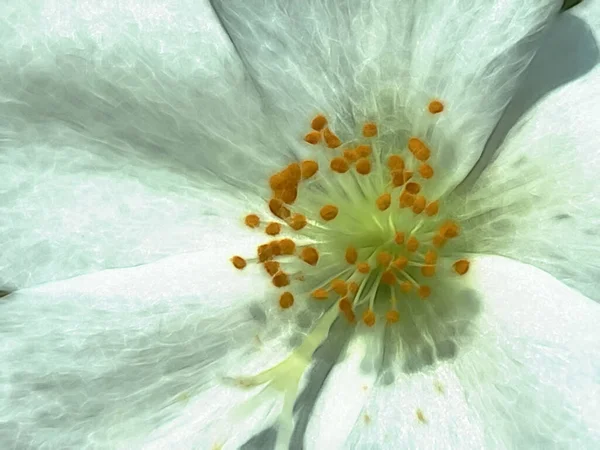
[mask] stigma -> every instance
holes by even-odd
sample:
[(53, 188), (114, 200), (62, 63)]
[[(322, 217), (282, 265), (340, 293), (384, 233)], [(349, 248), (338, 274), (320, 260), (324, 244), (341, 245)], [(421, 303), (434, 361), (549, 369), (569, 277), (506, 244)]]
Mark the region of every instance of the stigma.
[[(443, 169), (432, 162), (435, 150), (427, 140), (427, 136), (407, 135), (392, 141), (374, 120), (363, 123), (349, 139), (342, 140), (330, 126), (326, 115), (318, 114), (308, 121), (306, 134), (300, 138), (314, 156), (309, 159), (294, 161), (272, 174), (266, 181), (271, 195), (265, 199), (265, 215), (250, 210), (243, 219), (244, 225), (256, 232), (265, 234), (266, 242), (258, 246), (255, 255), (233, 256), (231, 260), (234, 269), (243, 270), (249, 263), (261, 265), (266, 280), (279, 290), (276, 300), (283, 311), (295, 307), (301, 302), (317, 302), (327, 309), (336, 304), (338, 313), (349, 325), (361, 321), (369, 328), (380, 321), (396, 326), (402, 322), (398, 302), (425, 301), (435, 292), (431, 286), (436, 277), (462, 277), (469, 271), (469, 260), (446, 251), (448, 243), (460, 236), (461, 227), (444, 207), (444, 199), (431, 196), (438, 190), (429, 189)], [(444, 104), (439, 100), (432, 100), (426, 107), (431, 115), (444, 113)]]

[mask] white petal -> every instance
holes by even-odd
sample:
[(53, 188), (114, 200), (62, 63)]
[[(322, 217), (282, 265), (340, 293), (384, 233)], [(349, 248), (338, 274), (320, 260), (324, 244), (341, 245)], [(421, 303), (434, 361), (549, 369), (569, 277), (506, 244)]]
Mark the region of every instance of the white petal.
[[(240, 272), (235, 270), (222, 252), (216, 247), (205, 252), (168, 258), (156, 263), (131, 269), (110, 270), (21, 291), (4, 298), (0, 308), (0, 328), (2, 336), (0, 347), (0, 421), (8, 424), (9, 435), (4, 438), (11, 447), (54, 448), (115, 447), (132, 440), (139, 441), (160, 427), (157, 438), (177, 441), (181, 425), (198, 413), (198, 402), (214, 398), (212, 422), (206, 416), (187, 431), (187, 443), (196, 447), (208, 435), (245, 442), (266, 419), (267, 406), (278, 398), (267, 398), (257, 404), (253, 422), (237, 424), (224, 413), (249, 394), (219, 385), (223, 376), (246, 375), (245, 369), (256, 370), (277, 362), (285, 352), (284, 346), (264, 339), (264, 330), (282, 322), (258, 317), (250, 305), (270, 299), (273, 293), (262, 284), (250, 266)], [(217, 422), (222, 419), (226, 422), (228, 435), (223, 436), (224, 425)]]
[(393, 383), (379, 383), (362, 412), (370, 417), (370, 421), (358, 421), (342, 448), (462, 449), (469, 448), (504, 449), (511, 448), (597, 448), (600, 443), (600, 406), (596, 400), (600, 394), (598, 353), (600, 349), (600, 336), (597, 325), (600, 318), (600, 310), (594, 302), (569, 288), (539, 269), (503, 257), (479, 257), (472, 262), (471, 272), (484, 305), (469, 342), (460, 346), (455, 359), (439, 363), (431, 369), (413, 373), (399, 373)]
[(538, 266), (595, 300), (600, 300), (600, 187), (598, 180), (600, 169), (600, 141), (599, 128), (600, 70), (597, 68), (585, 76), (548, 96), (517, 124), (494, 160), (472, 187), (467, 186), (454, 208), (462, 223), (465, 238), (464, 247), (467, 251), (505, 255)]
[[(447, 170), (448, 183), (460, 180), (476, 161), (486, 140), (514, 91), (518, 75), (524, 70), (532, 56), (539, 33), (555, 14), (562, 2), (554, 0), (527, 2), (511, 0), (498, 3), (485, 0), (459, 1), (442, 0), (423, 2), (384, 0), (370, 1), (325, 2), (318, 0), (298, 2), (276, 1), (214, 1), (215, 8), (254, 80), (268, 100), (274, 121), (295, 140), (305, 132), (310, 114), (322, 110), (332, 119), (334, 129), (344, 140), (359, 135), (364, 120), (377, 120), (382, 133), (399, 132), (421, 135), (431, 132), (427, 137), (434, 148), (434, 163), (444, 168), (457, 167), (457, 171)], [(427, 112), (427, 104), (434, 98), (442, 99), (447, 108), (437, 119)]]

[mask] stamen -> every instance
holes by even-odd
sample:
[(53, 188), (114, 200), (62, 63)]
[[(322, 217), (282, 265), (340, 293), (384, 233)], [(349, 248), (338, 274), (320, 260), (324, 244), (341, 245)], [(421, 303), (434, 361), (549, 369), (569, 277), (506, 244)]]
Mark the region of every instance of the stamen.
[(469, 269), (470, 264), (468, 260), (463, 259), (456, 261), (453, 265), (453, 267), (457, 274), (462, 275), (466, 274)]
[(294, 303), (294, 299), (293, 295), (289, 292), (288, 293), (287, 291), (282, 293), (280, 297), (279, 302), (281, 308), (284, 309), (290, 308), (293, 304)]
[(308, 143), (312, 145), (314, 145), (318, 144), (321, 138), (321, 134), (317, 131), (311, 131), (305, 135), (304, 140)]
[(404, 256), (400, 256), (394, 260), (393, 265), (396, 268), (400, 270), (403, 270), (408, 264), (408, 259)]
[(358, 292), (359, 288), (359, 284), (354, 281), (350, 281), (348, 284), (348, 289), (351, 294), (355, 294)]
[(321, 208), (320, 213), (321, 218), (327, 221), (333, 220), (338, 214), (338, 209), (336, 206), (332, 205), (328, 204), (330, 205), (326, 205)]
[(277, 217), (284, 220), (291, 216), (290, 210), (284, 206), (284, 204), (282, 200), (274, 198), (269, 201), (269, 208), (272, 213)]
[(266, 234), (273, 236), (279, 234), (281, 230), (281, 226), (279, 223), (275, 222), (270, 222), (267, 226), (265, 230)]
[(301, 164), (301, 169), (302, 179), (308, 179), (312, 177), (317, 172), (319, 167), (317, 162), (312, 160), (304, 160)]
[(244, 221), (246, 225), (247, 226), (251, 228), (255, 228), (259, 226), (260, 224), (260, 219), (258, 215), (254, 214), (249, 214), (245, 217)]
[(320, 131), (327, 125), (327, 120), (325, 116), (321, 114), (317, 114), (312, 120), (311, 123), (311, 127), (313, 130)]
[(403, 185), (405, 181), (405, 174), (403, 171), (399, 170), (397, 171), (393, 171), (391, 175), (392, 175), (392, 185), (395, 187), (399, 187)]
[(425, 211), (426, 215), (430, 217), (435, 215), (438, 213), (439, 209), (439, 200), (437, 200), (430, 203), (426, 206)]
[(289, 278), (287, 274), (282, 271), (278, 271), (274, 276), (273, 275), (272, 282), (275, 287), (283, 287), (289, 285)]
[(430, 151), (420, 139), (414, 137), (409, 139), (408, 144), (409, 150), (417, 160), (422, 161), (426, 161), (430, 156)]
[(433, 169), (430, 165), (423, 163), (425, 164), (421, 164), (419, 168), (419, 172), (422, 177), (426, 179), (429, 179), (433, 177), (434, 173)]
[(362, 132), (364, 137), (373, 137), (377, 135), (377, 127), (375, 123), (369, 122), (364, 124)]
[(348, 293), (348, 289), (347, 285), (345, 281), (341, 279), (334, 279), (331, 283), (331, 289), (339, 295), (344, 296)]
[(243, 258), (239, 256), (233, 256), (231, 259), (231, 261), (235, 268), (241, 270), (245, 268), (247, 264), (246, 260)]
[(425, 197), (421, 195), (416, 196), (416, 197), (412, 207), (412, 211), (416, 214), (420, 214), (425, 209), (426, 201)]
[(356, 163), (356, 170), (359, 174), (364, 175), (366, 175), (370, 173), (371, 169), (371, 162), (366, 158), (360, 158)]
[(282, 254), (282, 250), (280, 244), (280, 242), (276, 240), (272, 240), (274, 241), (270, 241), (268, 244), (271, 249), (273, 257), (274, 256), (278, 256)]
[(346, 149), (343, 151), (344, 159), (349, 163), (350, 163), (354, 162), (359, 159), (360, 155), (358, 153), (355, 149)]
[(419, 241), (413, 236), (411, 236), (406, 243), (406, 247), (407, 251), (411, 252), (415, 252), (418, 249), (419, 245)]
[(347, 161), (343, 158), (341, 157), (336, 157), (331, 160), (330, 165), (331, 170), (338, 173), (346, 173), (349, 169), (349, 165)]
[(414, 206), (413, 205), (415, 200), (415, 196), (404, 190), (401, 194), (399, 198), (399, 204), (401, 208), (410, 207)]
[(364, 274), (369, 273), (370, 269), (370, 265), (366, 262), (363, 262), (356, 265), (357, 269), (359, 272)]
[(314, 266), (317, 264), (319, 257), (318, 251), (315, 248), (311, 247), (306, 247), (302, 249), (300, 256), (301, 259), (308, 264)]
[(392, 261), (393, 257), (389, 252), (383, 251), (377, 254), (377, 263), (383, 267), (388, 267)]
[(293, 240), (289, 239), (290, 238), (286, 238), (279, 241), (279, 244), (281, 248), (281, 253), (284, 255), (293, 255), (295, 251), (296, 247), (296, 245)]
[(327, 147), (333, 149), (339, 147), (342, 143), (338, 136), (333, 133), (329, 128), (325, 128), (323, 131), (323, 136)]
[(424, 256), (424, 260), (426, 264), (435, 264), (437, 261), (437, 253), (433, 250), (428, 250), (425, 254)]
[(386, 314), (386, 320), (388, 324), (398, 323), (400, 316), (398, 311), (396, 310), (388, 310)]
[(436, 267), (435, 265), (426, 265), (422, 267), (421, 268), (421, 272), (423, 276), (427, 277), (431, 277), (435, 275)]
[(297, 231), (305, 227), (307, 223), (306, 217), (304, 215), (300, 214), (295, 214), (289, 219), (289, 224), (291, 228)]
[(401, 156), (397, 155), (393, 154), (395, 155), (391, 155), (388, 157), (387, 164), (388, 168), (392, 171), (403, 171), (405, 167), (405, 165), (404, 161)]
[(273, 276), (280, 270), (280, 263), (276, 261), (265, 261), (263, 265), (268, 274), (272, 277)]
[(312, 293), (312, 297), (315, 299), (320, 300), (327, 300), (329, 295), (327, 290), (323, 288), (317, 288), (319, 289), (315, 289)]
[(345, 259), (348, 264), (355, 264), (357, 260), (358, 256), (357, 250), (353, 247), (348, 247), (346, 250), (345, 255)]
[(432, 243), (434, 247), (438, 248), (442, 248), (445, 244), (447, 240), (443, 236), (439, 235), (435, 235), (432, 240)]
[(391, 196), (389, 193), (385, 193), (383, 194), (377, 198), (376, 203), (377, 207), (380, 211), (384, 211), (388, 209), (390, 207), (391, 203)]
[(404, 232), (397, 232), (395, 233), (395, 237), (394, 239), (396, 244), (401, 245), (404, 243), (405, 236)]
[(268, 260), (272, 257), (273, 253), (271, 247), (267, 244), (262, 244), (257, 247), (257, 255), (260, 262), (264, 262)]
[(412, 283), (411, 283), (408, 281), (404, 281), (399, 284), (399, 286), (401, 291), (405, 293), (409, 293), (412, 289)]
[(406, 184), (405, 189), (405, 190), (411, 194), (417, 194), (420, 192), (421, 188), (419, 184), (415, 182), (410, 182)]
[(394, 273), (390, 270), (385, 270), (382, 274), (381, 278), (381, 282), (385, 284), (392, 285), (396, 284), (396, 277)]
[(431, 114), (437, 114), (443, 111), (444, 110), (444, 106), (441, 102), (437, 100), (434, 100), (429, 103), (428, 109)]
[(363, 314), (363, 322), (369, 327), (371, 327), (375, 325), (376, 319), (374, 312), (370, 309), (367, 309)]
[(372, 151), (372, 149), (370, 145), (359, 145), (356, 149), (356, 151), (359, 157), (364, 158), (365, 158), (371, 155)]
[(457, 224), (452, 221), (448, 221), (444, 223), (440, 229), (440, 235), (448, 239), (453, 238), (459, 235), (459, 228)]
[(418, 294), (421, 299), (425, 299), (429, 297), (431, 293), (431, 288), (428, 286), (423, 285), (418, 288)]

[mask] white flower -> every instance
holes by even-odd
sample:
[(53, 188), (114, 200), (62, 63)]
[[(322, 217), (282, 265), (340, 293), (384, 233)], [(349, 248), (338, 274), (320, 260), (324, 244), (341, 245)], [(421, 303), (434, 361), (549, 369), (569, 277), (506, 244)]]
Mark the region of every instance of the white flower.
[[(274, 424), (276, 448), (491, 448), (597, 448), (600, 444), (599, 330), (600, 270), (600, 207), (597, 104), (600, 97), (595, 55), (589, 54), (588, 73), (545, 97), (516, 125), (490, 163), (476, 163), (561, 2), (547, 0), (311, 1), (118, 2), (48, 1), (27, 5), (9, 1), (1, 20), (0, 141), (2, 239), (1, 286), (7, 293), (0, 306), (0, 448), (235, 448), (267, 445), (253, 436)], [(599, 30), (598, 6), (579, 10)]]

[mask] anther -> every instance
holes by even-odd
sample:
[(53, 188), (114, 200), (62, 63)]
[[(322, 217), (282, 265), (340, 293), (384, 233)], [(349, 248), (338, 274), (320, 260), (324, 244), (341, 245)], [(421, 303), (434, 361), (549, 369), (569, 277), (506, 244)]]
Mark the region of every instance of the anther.
[(306, 247), (302, 249), (300, 256), (301, 259), (308, 264), (314, 266), (317, 264), (319, 257), (318, 251), (315, 248), (311, 247)]
[(335, 218), (338, 214), (338, 209), (336, 206), (332, 205), (324, 205), (320, 210), (320, 215), (323, 220), (329, 221), (335, 219)]
[(425, 299), (429, 297), (431, 293), (431, 289), (429, 286), (421, 285), (418, 290), (418, 294), (420, 298)]
[(456, 261), (453, 265), (453, 267), (456, 273), (462, 276), (462, 275), (466, 274), (469, 269), (470, 264), (468, 260), (463, 259)]
[(289, 222), (288, 222), (291, 228), (297, 231), (305, 227), (307, 223), (307, 220), (305, 216), (301, 214), (295, 214), (290, 218)]
[(407, 258), (403, 256), (400, 256), (394, 260), (393, 265), (396, 268), (400, 270), (403, 270), (408, 264), (408, 260)]
[(394, 285), (396, 282), (396, 277), (394, 273), (390, 270), (385, 270), (382, 274), (381, 278), (381, 282), (388, 285)]
[(271, 222), (266, 226), (265, 230), (266, 234), (273, 236), (279, 234), (281, 230), (281, 226), (279, 223), (275, 222)]
[(415, 199), (412, 209), (413, 213), (418, 214), (420, 214), (425, 209), (426, 201), (425, 197), (421, 195), (417, 195)]
[(274, 256), (278, 256), (282, 254), (282, 250), (280, 245), (280, 241), (276, 240), (272, 240), (274, 241), (270, 241), (268, 244), (271, 249), (273, 257)]
[(334, 279), (331, 283), (331, 289), (336, 293), (341, 296), (345, 296), (347, 294), (348, 290), (348, 289), (347, 285), (345, 281), (341, 279)]
[(322, 288), (317, 288), (319, 289), (315, 289), (312, 293), (312, 298), (319, 300), (323, 300), (327, 299), (329, 295), (327, 290)]
[(410, 151), (417, 160), (422, 161), (426, 161), (430, 156), (430, 151), (420, 139), (416, 138), (410, 138), (408, 142), (408, 147)]
[(377, 263), (383, 267), (388, 267), (391, 262), (393, 258), (393, 257), (389, 252), (384, 251), (380, 252), (379, 252), (377, 256)]
[(269, 209), (275, 216), (285, 220), (291, 215), (290, 210), (284, 206), (284, 204), (282, 200), (274, 198), (269, 201)]
[(294, 298), (292, 294), (291, 293), (286, 291), (287, 292), (282, 293), (279, 300), (279, 304), (282, 309), (286, 309), (291, 307), (292, 306), (294, 302)]
[(404, 190), (401, 194), (399, 198), (399, 204), (401, 208), (407, 207), (411, 207), (413, 205), (415, 200), (415, 196)]
[(296, 185), (300, 181), (301, 177), (301, 167), (299, 163), (291, 163), (281, 172), (285, 178), (285, 186)]
[(328, 148), (335, 148), (339, 147), (342, 143), (340, 139), (328, 128), (323, 129), (323, 136), (326, 144)]
[(395, 235), (394, 240), (396, 244), (401, 245), (403, 244), (405, 239), (405, 235), (404, 232), (396, 232)]
[(434, 100), (429, 103), (428, 108), (429, 112), (433, 114), (437, 114), (443, 111), (444, 107), (444, 106), (441, 102), (437, 100)]
[(283, 287), (289, 285), (289, 278), (287, 274), (281, 271), (279, 271), (272, 277), (272, 282), (275, 287)]
[(275, 197), (281, 199), (284, 203), (288, 204), (292, 204), (295, 202), (298, 193), (296, 184), (292, 186), (289, 186), (284, 189), (277, 191)]
[(367, 262), (363, 262), (356, 265), (357, 269), (359, 272), (364, 274), (369, 273), (370, 269), (370, 267), (368, 263)]
[(370, 145), (360, 145), (356, 148), (356, 152), (359, 157), (365, 158), (371, 155), (372, 151), (372, 149)]
[(317, 162), (312, 160), (304, 160), (301, 164), (301, 175), (302, 179), (308, 179), (312, 177), (318, 171), (318, 167), (319, 167)]
[(359, 288), (359, 284), (358, 283), (354, 281), (350, 281), (349, 283), (348, 281), (348, 289), (350, 293), (355, 294), (357, 293)]
[(444, 237), (448, 239), (450, 239), (458, 236), (459, 234), (459, 228), (457, 224), (455, 222), (451, 221), (446, 221), (440, 228), (439, 234)]
[(429, 250), (425, 253), (424, 258), (424, 262), (427, 264), (435, 264), (437, 261), (437, 254), (436, 252), (432, 250)]
[(439, 209), (439, 199), (435, 201), (430, 203), (426, 206), (425, 211), (426, 215), (430, 217), (435, 215), (438, 213)]
[(384, 211), (388, 209), (390, 207), (391, 201), (391, 195), (388, 193), (384, 193), (377, 198), (376, 203), (377, 207), (380, 211)]
[(346, 297), (344, 297), (339, 301), (338, 305), (341, 311), (346, 312), (351, 311), (352, 309), (352, 305), (348, 298)]
[(266, 271), (271, 277), (275, 275), (279, 270), (280, 268), (280, 263), (276, 261), (265, 261), (263, 265)]
[(432, 242), (433, 246), (437, 248), (442, 248), (445, 244), (447, 241), (448, 240), (444, 237), (438, 234), (433, 237)]
[(260, 262), (264, 262), (268, 260), (272, 257), (273, 253), (271, 247), (267, 244), (262, 244), (257, 247), (257, 255), (259, 259)]
[(244, 221), (247, 227), (254, 228), (258, 227), (260, 223), (260, 219), (258, 215), (254, 214), (250, 214), (245, 217)]
[(349, 323), (354, 323), (356, 318), (354, 312), (351, 310), (347, 311), (345, 311), (343, 312), (345, 317)]
[(317, 131), (311, 131), (304, 136), (304, 140), (308, 143), (312, 145), (316, 145), (320, 140), (321, 139), (321, 135), (322, 134)]
[(387, 161), (387, 165), (389, 169), (393, 171), (395, 170), (400, 171), (404, 170), (405, 166), (405, 165), (404, 161), (401, 156), (397, 155), (394, 154), (389, 156)]
[(391, 175), (392, 177), (392, 183), (394, 187), (398, 187), (403, 185), (405, 181), (405, 176), (403, 171), (399, 170), (397, 171), (393, 171)]
[(431, 277), (435, 275), (436, 267), (435, 265), (426, 265), (422, 267), (421, 268), (421, 272), (423, 276), (427, 277)]
[(411, 236), (406, 243), (406, 247), (407, 251), (411, 252), (415, 252), (418, 249), (419, 245), (419, 241), (413, 236)]
[(370, 173), (371, 169), (371, 162), (366, 158), (360, 158), (356, 163), (356, 170), (359, 174), (364, 175), (366, 175)]
[(410, 182), (406, 184), (405, 189), (405, 190), (411, 194), (417, 194), (420, 192), (420, 188), (421, 189), (419, 184), (415, 182)]
[(367, 309), (363, 314), (363, 321), (367, 326), (371, 327), (375, 324), (376, 320), (375, 314), (374, 313), (371, 309)]
[(343, 158), (341, 157), (336, 157), (331, 160), (330, 165), (331, 170), (338, 173), (344, 173), (348, 171), (349, 169), (349, 165), (347, 161)]
[(363, 125), (362, 133), (364, 137), (373, 137), (377, 135), (377, 127), (375, 123), (369, 122)]
[(421, 164), (419, 168), (419, 172), (422, 177), (426, 179), (429, 179), (433, 177), (434, 173), (433, 169), (430, 165), (423, 163), (425, 164)]
[(389, 324), (397, 323), (399, 320), (400, 316), (398, 311), (394, 310), (389, 310), (386, 314), (386, 322)]
[(320, 131), (327, 125), (327, 120), (325, 116), (321, 114), (317, 114), (312, 120), (311, 123), (311, 127), (313, 130)]
[(356, 161), (360, 157), (358, 153), (355, 149), (345, 149), (343, 152), (344, 159), (348, 162), (351, 163)]
[(247, 264), (245, 259), (239, 256), (234, 256), (230, 259), (232, 263), (235, 268), (241, 270), (245, 268)]
[(357, 250), (353, 247), (349, 246), (346, 250), (345, 255), (345, 259), (348, 264), (355, 264), (357, 260), (358, 256)]
[(412, 284), (408, 281), (404, 281), (399, 284), (399, 286), (401, 291), (405, 293), (409, 293), (412, 289)]
[(293, 240), (289, 239), (290, 238), (286, 238), (281, 240), (280, 239), (279, 244), (281, 249), (281, 253), (284, 255), (293, 255), (295, 251), (296, 247), (296, 245)]

